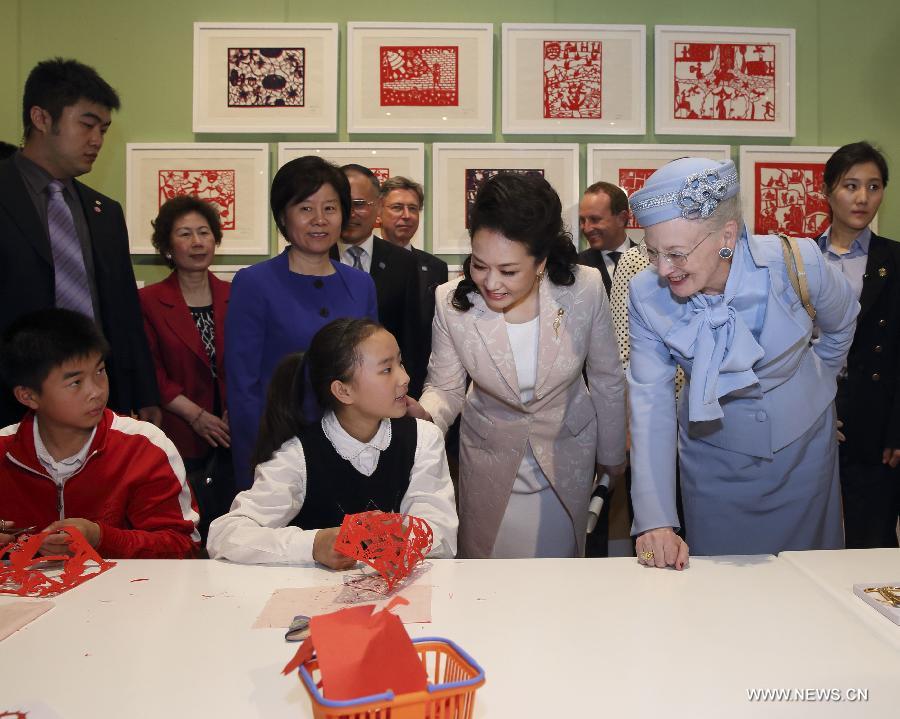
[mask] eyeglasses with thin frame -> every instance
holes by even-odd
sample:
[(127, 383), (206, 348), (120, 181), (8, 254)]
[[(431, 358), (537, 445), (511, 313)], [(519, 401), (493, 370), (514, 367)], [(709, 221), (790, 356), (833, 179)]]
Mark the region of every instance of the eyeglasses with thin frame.
[(411, 214), (420, 214), (420, 205), (393, 203), (385, 206), (386, 209), (395, 214), (402, 214), (405, 209)]
[(351, 211), (362, 211), (375, 204), (375, 201), (367, 201), (363, 199), (352, 199), (350, 203)]
[(716, 231), (709, 231), (688, 253), (674, 252), (660, 252), (647, 246), (645, 241), (640, 242), (640, 249), (651, 265), (658, 266), (660, 257), (664, 258), (668, 263), (674, 267), (683, 268), (687, 263), (689, 256), (709, 237)]

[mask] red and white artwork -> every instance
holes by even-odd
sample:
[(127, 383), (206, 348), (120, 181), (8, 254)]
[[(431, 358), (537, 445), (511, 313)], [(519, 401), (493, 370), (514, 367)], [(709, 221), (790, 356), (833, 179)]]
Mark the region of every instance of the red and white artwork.
[(602, 41), (543, 41), (543, 90), (544, 118), (559, 119), (598, 119), (602, 117)]
[(775, 123), (776, 115), (776, 61), (774, 44), (744, 44), (688, 42), (675, 42), (674, 47), (674, 119), (746, 121)]
[(390, 176), (390, 168), (370, 167), (370, 171), (373, 173), (380, 183), (382, 183), (387, 180)]
[(518, 169), (492, 168), (488, 169), (482, 168), (467, 168), (465, 171), (465, 225), (468, 230), (469, 226), (469, 216), (477, 194), (481, 186), (485, 181), (494, 176), (501, 173), (511, 173), (544, 177), (544, 169)]
[(823, 191), (824, 163), (782, 162), (760, 162), (755, 165), (754, 232), (758, 234), (783, 233), (793, 237), (818, 237), (829, 225), (830, 209)]
[(223, 169), (196, 170), (192, 169), (179, 169), (175, 170), (158, 170), (158, 200), (159, 206), (176, 196), (191, 195), (207, 201), (215, 206), (219, 214), (222, 230), (232, 230), (236, 229), (235, 204), (235, 170)]
[(455, 46), (381, 46), (380, 51), (380, 106), (459, 106), (459, 48)]
[(305, 103), (305, 48), (228, 48), (228, 107), (303, 107)]
[[(650, 168), (619, 168), (619, 174), (618, 185), (624, 190), (628, 197), (630, 197), (644, 186), (646, 180), (657, 170)], [(626, 229), (640, 229), (641, 227), (636, 221), (633, 214), (629, 213), (629, 218)]]

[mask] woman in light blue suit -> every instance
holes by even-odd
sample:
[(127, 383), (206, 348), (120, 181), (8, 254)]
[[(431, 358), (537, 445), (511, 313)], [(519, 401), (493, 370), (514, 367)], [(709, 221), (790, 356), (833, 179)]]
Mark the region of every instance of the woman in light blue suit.
[[(631, 423), (634, 523), (639, 561), (647, 565), (685, 567), (689, 546), (674, 531), (678, 524), (675, 506), (675, 462), (678, 449), (686, 530), (694, 554), (706, 555), (775, 553), (785, 550), (842, 548), (843, 544), (834, 407), (836, 379), (852, 341), (859, 305), (847, 281), (824, 261), (814, 241), (799, 241), (815, 318), (813, 322), (791, 285), (778, 236), (751, 236), (741, 219), (738, 179), (734, 163), (684, 157), (659, 169), (631, 199), (632, 212), (646, 231), (643, 247), (652, 266), (631, 280), (629, 299), (630, 364), (628, 378)], [(673, 377), (680, 364), (688, 381), (676, 408)]]

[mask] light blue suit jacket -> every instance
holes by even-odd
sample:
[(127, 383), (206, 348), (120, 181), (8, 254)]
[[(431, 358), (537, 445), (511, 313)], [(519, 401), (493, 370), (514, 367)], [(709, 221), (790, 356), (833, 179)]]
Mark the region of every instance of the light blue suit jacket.
[[(679, 425), (682, 442), (704, 442), (735, 453), (735, 468), (750, 457), (769, 458), (802, 435), (834, 400), (837, 376), (852, 342), (859, 304), (848, 282), (823, 257), (814, 241), (800, 240), (812, 304), (816, 310), (815, 328), (789, 281), (778, 236), (749, 236), (745, 227), (723, 297), (694, 296), (684, 299), (672, 296), (667, 284), (650, 268), (632, 279), (629, 291), (629, 329), (632, 359), (627, 373), (631, 422), (634, 533), (679, 524), (675, 507), (675, 464)], [(683, 367), (687, 381), (676, 409), (674, 386), (675, 364)]]

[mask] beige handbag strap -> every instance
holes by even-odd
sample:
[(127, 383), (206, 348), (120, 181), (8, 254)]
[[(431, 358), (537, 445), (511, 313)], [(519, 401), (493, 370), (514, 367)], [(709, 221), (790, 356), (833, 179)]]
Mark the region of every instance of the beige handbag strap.
[(815, 320), (816, 311), (811, 302), (804, 264), (798, 243), (784, 234), (778, 233), (782, 245), (782, 249), (789, 280), (792, 286), (803, 305), (811, 320)]

